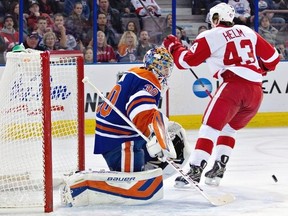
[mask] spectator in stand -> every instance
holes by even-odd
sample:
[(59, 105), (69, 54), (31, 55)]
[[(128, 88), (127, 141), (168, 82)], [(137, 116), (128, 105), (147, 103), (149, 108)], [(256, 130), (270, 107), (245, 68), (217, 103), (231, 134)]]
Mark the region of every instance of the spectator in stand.
[(77, 42), (77, 49), (81, 50), (88, 45), (88, 44), (91, 39), (91, 38), (88, 37), (87, 32), (89, 31), (89, 27), (87, 22), (85, 18), (82, 15), (83, 11), (83, 7), (81, 2), (77, 2), (74, 4), (74, 8), (70, 16), (67, 18), (65, 23), (66, 29), (67, 34), (69, 34), (73, 35)]
[(45, 17), (47, 21), (47, 26), (51, 28), (52, 28), (54, 24), (52, 19), (48, 14), (40, 12), (39, 4), (37, 0), (32, 0), (29, 5), (29, 11), (30, 11), (28, 15), (27, 20), (28, 31), (32, 32), (32, 31), (36, 30), (37, 26), (37, 24), (36, 26), (39, 17)]
[[(0, 3), (0, 29), (2, 28), (4, 23), (4, 19), (5, 15), (9, 13), (10, 15), (11, 13), (11, 8), (12, 4), (15, 4), (13, 3), (20, 1), (18, 0), (1, 0)], [(14, 27), (16, 30), (16, 20), (14, 20), (15, 27)]]
[(37, 22), (35, 31), (38, 33), (39, 39), (39, 44), (43, 44), (42, 39), (43, 38), (45, 33), (53, 30), (49, 27), (48, 28), (47, 19), (44, 17), (41, 16), (37, 18)]
[(92, 64), (93, 62), (93, 48), (89, 46), (84, 50), (84, 59), (86, 64)]
[(208, 28), (208, 27), (204, 25), (202, 25), (198, 27), (198, 35), (203, 32), (209, 29)]
[(107, 41), (107, 43), (113, 47), (113, 49), (117, 49), (118, 41), (113, 30), (109, 27), (107, 25), (107, 18), (105, 13), (100, 12), (99, 11), (97, 20), (98, 28), (96, 29), (103, 31), (105, 34)]
[[(64, 25), (64, 16), (60, 13), (56, 13), (54, 16), (54, 26), (53, 31), (55, 34), (57, 39), (56, 42), (56, 46), (60, 47), (61, 48), (66, 49), (67, 47), (67, 40), (68, 38), (66, 34), (66, 29)], [(72, 34), (71, 36), (73, 37)]]
[[(15, 30), (19, 31), (19, 3), (17, 2), (13, 2), (11, 5), (11, 7), (9, 11), (10, 11), (9, 14), (11, 14), (13, 17), (14, 22), (14, 26)], [(25, 17), (23, 17), (23, 25), (24, 35), (27, 35), (27, 22)]]
[(23, 44), (26, 49), (28, 48), (42, 51), (47, 50), (47, 48), (42, 45), (39, 44), (39, 36), (37, 32), (33, 32), (29, 34), (26, 38)]
[(118, 45), (118, 49), (116, 53), (116, 57), (118, 62), (137, 62), (137, 46), (138, 44), (137, 37), (134, 32), (130, 31), (125, 31), (122, 36), (120, 40)]
[(3, 27), (0, 32), (0, 36), (4, 39), (6, 48), (5, 52), (10, 51), (14, 46), (15, 45), (19, 43), (19, 32), (14, 29), (14, 20), (12, 15), (10, 14), (6, 14), (4, 18), (4, 22)]
[[(39, 10), (42, 12), (47, 14), (51, 17), (53, 17), (54, 13), (54, 7), (58, 5), (54, 4), (54, 0), (38, 0), (39, 4)], [(55, 10), (56, 12), (56, 9)]]
[(118, 34), (123, 34), (122, 21), (120, 18), (120, 12), (116, 9), (111, 7), (109, 1), (110, 0), (99, 0), (98, 10), (98, 14), (101, 12), (105, 14), (106, 14), (107, 22), (107, 26), (111, 28), (113, 30)]
[[(273, 1), (275, 10), (288, 10), (288, 1), (286, 0), (275, 0)], [(276, 13), (275, 12), (274, 17), (283, 18), (287, 24), (288, 20), (288, 14), (286, 13)], [(285, 28), (284, 26), (287, 25), (280, 22), (280, 25), (278, 29)], [(281, 25), (282, 24), (284, 25)]]
[(276, 40), (278, 31), (275, 27), (271, 25), (270, 20), (271, 19), (267, 16), (262, 16), (260, 20), (258, 33), (264, 38), (273, 46), (277, 45), (276, 44)]
[(81, 16), (83, 16), (86, 21), (88, 21), (90, 17), (90, 7), (88, 1), (89, 0), (65, 0), (64, 3), (64, 15), (67, 17), (71, 15), (73, 11), (75, 4), (79, 2), (82, 4), (82, 12)]
[[(103, 62), (116, 62), (116, 55), (114, 50), (113, 47), (108, 44), (107, 45), (107, 40), (104, 32), (100, 31), (98, 31), (97, 34), (97, 61), (98, 63)], [(91, 46), (93, 45), (92, 43)], [(92, 42), (93, 44), (93, 41)]]
[(233, 7), (235, 11), (235, 16), (233, 21), (236, 25), (237, 24), (245, 25), (249, 27), (251, 26), (251, 10), (250, 5), (248, 0), (229, 0), (228, 3), (229, 5), (233, 6)]
[(181, 36), (182, 34), (181, 39), (182, 40), (183, 40), (187, 42), (187, 44), (190, 44), (191, 43), (189, 38), (186, 33), (185, 29), (179, 26), (176, 26), (176, 28), (178, 28), (181, 32)]
[(161, 38), (162, 42), (164, 38), (165, 38), (170, 34), (172, 34), (172, 14), (168, 14), (166, 17), (165, 22), (165, 26), (166, 26), (164, 30), (163, 31), (162, 36), (161, 34)]
[(57, 40), (55, 33), (51, 31), (50, 32), (46, 32), (43, 37), (43, 44), (46, 48), (46, 49), (51, 51), (52, 50), (56, 50), (60, 49), (60, 48), (56, 46), (56, 38)]
[(135, 33), (137, 37), (139, 33), (137, 27), (136, 23), (134, 21), (130, 21), (128, 22), (127, 23), (127, 24), (125, 28), (125, 31), (131, 31)]
[[(165, 39), (169, 34), (172, 34), (172, 14), (168, 14), (166, 17), (165, 22), (165, 26), (166, 26), (163, 31), (161, 36), (161, 40), (162, 42), (164, 38)], [(183, 28), (182, 28), (178, 26), (175, 27), (178, 28), (181, 30), (182, 29), (183, 31)]]
[(155, 0), (142, 0), (143, 5), (138, 1), (140, 0), (131, 0), (131, 2), (135, 8), (136, 12), (137, 15), (141, 17), (149, 16), (149, 13), (154, 16), (158, 17), (161, 16), (161, 9), (158, 4), (157, 4)]
[(188, 49), (192, 46), (185, 40), (183, 40), (182, 33), (181, 29), (178, 27), (176, 29), (176, 36), (178, 39), (182, 44), (182, 45)]
[(135, 9), (132, 3), (131, 4), (131, 0), (110, 0), (110, 6), (113, 8), (117, 9), (120, 13), (121, 17), (136, 17)]
[(273, 1), (271, 0), (259, 0), (258, 3), (259, 12), (259, 16), (260, 18), (264, 16), (268, 16), (272, 25), (278, 29), (279, 29), (285, 25), (285, 19), (281, 17), (277, 16), (280, 14), (277, 14), (269, 12), (270, 13), (265, 12), (265, 10), (273, 10), (278, 9), (275, 6)]
[(140, 34), (138, 42), (137, 51), (137, 58), (139, 61), (143, 61), (143, 58), (144, 56), (147, 52), (149, 50), (156, 47), (156, 45), (152, 43), (150, 43), (150, 37), (148, 31), (144, 30), (143, 30), (139, 32), (141, 33)]

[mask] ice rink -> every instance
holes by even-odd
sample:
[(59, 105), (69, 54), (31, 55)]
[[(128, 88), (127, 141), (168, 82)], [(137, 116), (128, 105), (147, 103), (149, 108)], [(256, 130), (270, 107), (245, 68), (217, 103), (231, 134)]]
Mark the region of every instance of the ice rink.
[[(203, 182), (200, 183), (206, 193), (215, 194), (229, 193), (233, 194), (236, 198), (234, 202), (223, 206), (217, 207), (211, 205), (196, 191), (192, 189), (177, 189), (173, 187), (174, 181), (176, 175), (164, 181), (164, 199), (149, 205), (128, 206), (118, 205), (105, 205), (81, 207), (61, 207), (58, 194), (55, 190), (54, 207), (54, 212), (47, 214), (43, 213), (38, 209), (0, 210), (0, 215), (21, 215), (38, 216), (42, 215), (73, 216), (118, 216), (122, 215), (129, 216), (200, 216), (276, 216), (288, 216), (288, 176), (287, 172), (288, 164), (288, 128), (263, 128), (261, 129), (244, 129), (238, 132), (238, 137), (235, 148), (228, 164), (224, 179), (222, 181), (220, 187), (216, 188), (205, 186)], [(93, 155), (93, 137), (89, 136), (86, 140), (86, 169), (90, 168), (94, 170), (98, 170), (106, 167), (105, 163), (101, 157)], [(197, 137), (197, 131), (187, 131), (187, 137), (193, 148)], [(278, 182), (273, 181), (272, 175), (277, 176)], [(210, 161), (208, 168), (212, 165)]]

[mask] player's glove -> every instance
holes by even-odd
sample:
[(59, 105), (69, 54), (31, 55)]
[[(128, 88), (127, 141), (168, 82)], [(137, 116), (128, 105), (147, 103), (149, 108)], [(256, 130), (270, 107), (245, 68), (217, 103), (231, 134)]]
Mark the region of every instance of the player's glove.
[(156, 136), (152, 135), (152, 137), (149, 142), (146, 143), (146, 147), (149, 154), (152, 158), (159, 157), (157, 158), (162, 158), (164, 157), (164, 153), (163, 150), (157, 140)]
[(179, 41), (177, 37), (171, 34), (169, 35), (164, 39), (163, 44), (165, 47), (171, 54), (180, 47), (182, 47), (182, 45), (180, 41)]

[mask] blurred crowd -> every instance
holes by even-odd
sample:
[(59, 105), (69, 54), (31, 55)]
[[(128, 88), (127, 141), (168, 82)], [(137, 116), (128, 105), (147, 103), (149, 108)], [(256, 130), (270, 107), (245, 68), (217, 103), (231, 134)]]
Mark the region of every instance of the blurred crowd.
[[(24, 40), (23, 45), (27, 48), (42, 50), (79, 50), (84, 53), (86, 63), (93, 63), (93, 47), (97, 47), (97, 62), (138, 62), (142, 61), (144, 53), (153, 47), (160, 45), (165, 37), (172, 32), (172, 15), (170, 14), (163, 16), (160, 8), (155, 0), (97, 0), (97, 17), (93, 18), (93, 0), (24, 0), (23, 26)], [(288, 59), (287, 52), (288, 40), (287, 33), (288, 29), (287, 25), (288, 19), (288, 0), (258, 0), (259, 14), (259, 27), (258, 32), (282, 53), (282, 59)], [(19, 41), (19, 4), (18, 0), (0, 0), (0, 64), (5, 64), (5, 56)], [(209, 9), (220, 2), (227, 2), (235, 8), (236, 14), (234, 21), (237, 24), (246, 25), (254, 29), (254, 0), (192, 0), (192, 15), (203, 15), (203, 25), (198, 26), (198, 34), (210, 28), (207, 17), (209, 17)], [(185, 29), (180, 26), (176, 26), (176, 34), (186, 48), (190, 48), (193, 38), (186, 34)], [(93, 46), (93, 27), (97, 22), (97, 46)]]

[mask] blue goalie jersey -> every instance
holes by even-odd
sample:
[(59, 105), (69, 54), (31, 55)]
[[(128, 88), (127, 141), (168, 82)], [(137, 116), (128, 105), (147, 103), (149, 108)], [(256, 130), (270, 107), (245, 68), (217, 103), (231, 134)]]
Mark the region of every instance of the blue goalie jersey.
[[(147, 137), (150, 135), (150, 130), (148, 126), (152, 121), (154, 113), (158, 111), (158, 106), (161, 94), (161, 84), (153, 73), (145, 68), (140, 67), (136, 67), (125, 72), (121, 78), (111, 91), (107, 97), (116, 108), (123, 114), (132, 121), (135, 126)], [(98, 106), (96, 114), (96, 122), (95, 141), (94, 154), (102, 154), (115, 148), (127, 141), (143, 139), (130, 125), (110, 107), (107, 103), (104, 102)]]

